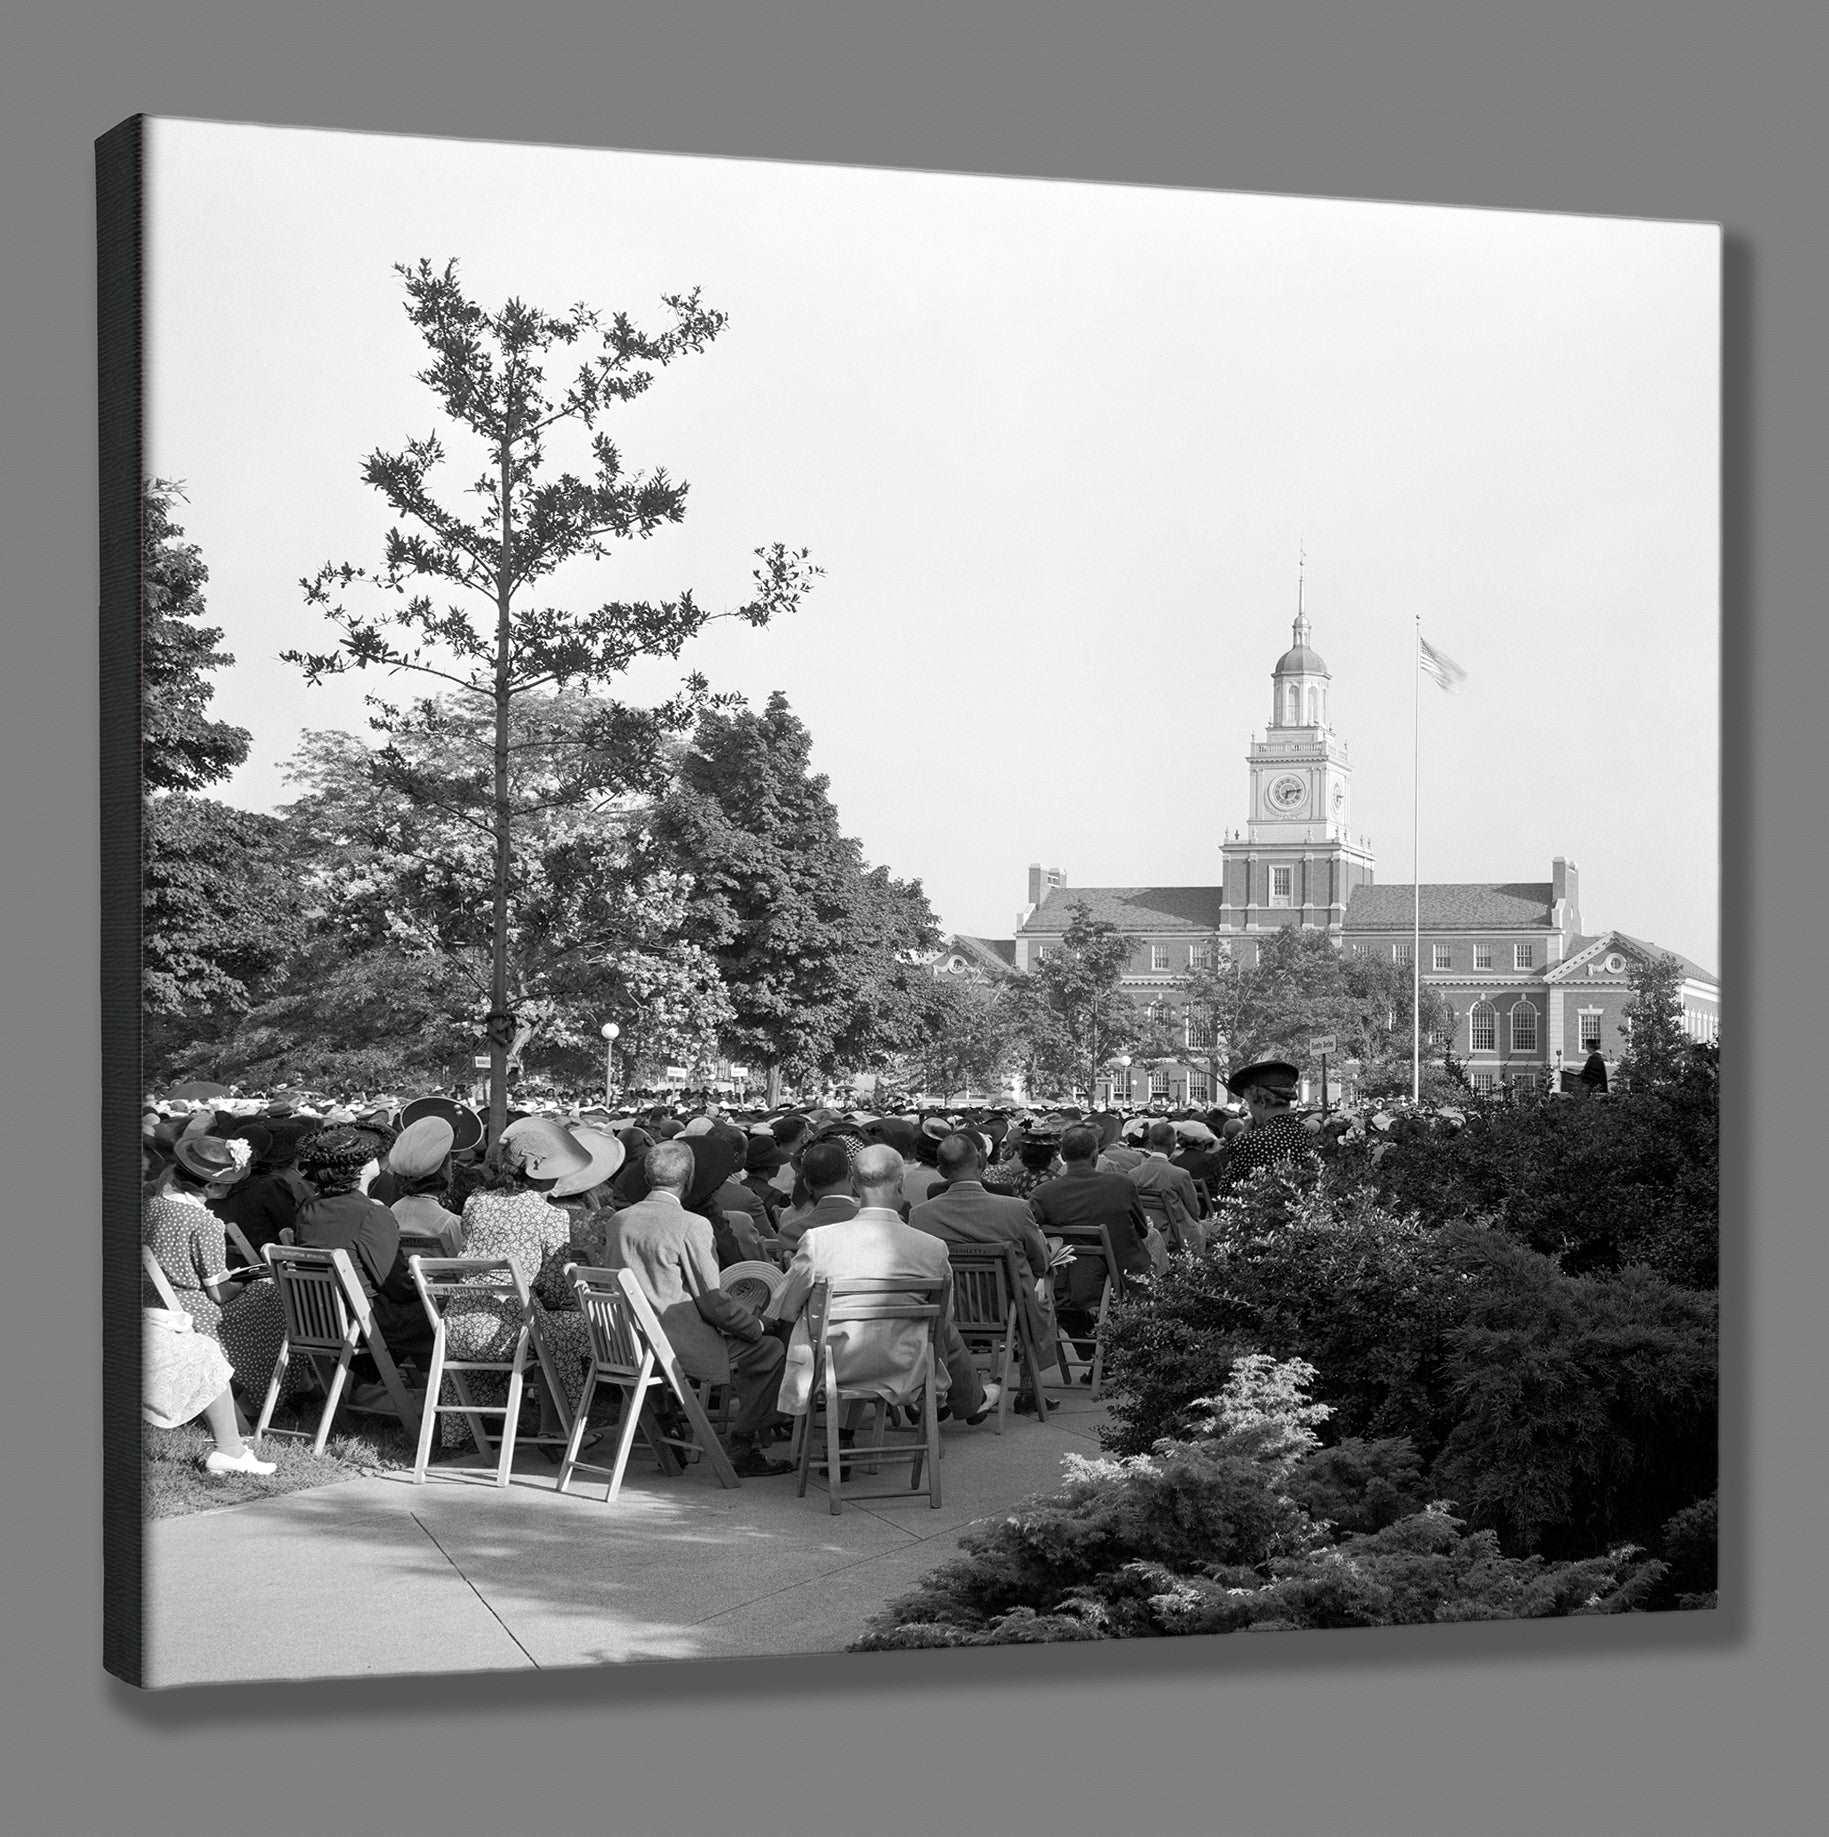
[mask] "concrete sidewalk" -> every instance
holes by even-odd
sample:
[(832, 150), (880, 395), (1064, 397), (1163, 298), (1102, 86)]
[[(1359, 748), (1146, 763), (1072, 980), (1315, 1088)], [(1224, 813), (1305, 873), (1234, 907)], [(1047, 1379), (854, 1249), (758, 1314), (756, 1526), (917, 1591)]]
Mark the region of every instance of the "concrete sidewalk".
[[(512, 1486), (496, 1489), (491, 1468), (433, 1466), (421, 1487), (397, 1472), (146, 1525), (147, 1683), (163, 1687), (211, 1682), (586, 1666), (641, 1660), (843, 1650), (878, 1608), (956, 1553), (960, 1529), (1059, 1484), (1065, 1453), (1097, 1454), (1105, 1411), (1082, 1388), (1056, 1390), (1060, 1405), (1046, 1424), (1013, 1413), (1005, 1432), (943, 1423), (942, 1508), (934, 1511), (923, 1496), (847, 1502), (835, 1518), (817, 1476), (799, 1499), (792, 1476), (750, 1480), (724, 1491), (701, 1462), (667, 1478), (638, 1443), (617, 1501), (606, 1504), (604, 1479), (581, 1473), (566, 1496), (556, 1493), (557, 1468), (535, 1449), (517, 1457)], [(858, 1485), (896, 1485), (906, 1478), (906, 1464)]]

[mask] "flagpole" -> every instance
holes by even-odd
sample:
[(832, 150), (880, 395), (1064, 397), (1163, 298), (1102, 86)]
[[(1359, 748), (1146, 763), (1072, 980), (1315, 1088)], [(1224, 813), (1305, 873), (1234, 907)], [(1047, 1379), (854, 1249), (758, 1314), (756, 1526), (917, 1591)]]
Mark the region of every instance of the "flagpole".
[(1420, 1102), (1420, 872), (1419, 849), (1420, 825), (1420, 696), (1421, 656), (1420, 613), (1415, 614), (1415, 642), (1412, 667), (1413, 689), (1413, 924), (1412, 954), (1413, 970), (1413, 1008), (1412, 1101)]

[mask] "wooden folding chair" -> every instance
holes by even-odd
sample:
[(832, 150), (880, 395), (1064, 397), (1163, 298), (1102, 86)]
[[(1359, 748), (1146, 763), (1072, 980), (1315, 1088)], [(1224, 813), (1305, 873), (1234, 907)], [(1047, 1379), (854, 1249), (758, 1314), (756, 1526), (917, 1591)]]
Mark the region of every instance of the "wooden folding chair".
[(1080, 1371), (1090, 1371), (1091, 1399), (1097, 1401), (1101, 1391), (1109, 1309), (1119, 1280), (1120, 1268), (1113, 1249), (1108, 1227), (1102, 1224), (1087, 1226), (1049, 1224), (1047, 1232), (1077, 1252), (1076, 1259), (1097, 1257), (1103, 1264), (1103, 1278), (1093, 1326), (1091, 1359), (1079, 1355), (1069, 1330), (1063, 1323), (1058, 1334), (1058, 1366), (1066, 1383), (1076, 1383)]
[(232, 1220), (221, 1220), (226, 1242), (242, 1259), (245, 1266), (257, 1270), (264, 1270), (264, 1261), (260, 1253), (255, 1250), (239, 1225)]
[(1002, 1434), (1017, 1386), (1013, 1381), (1012, 1363), (1037, 1401), (1037, 1412), (1045, 1418), (1039, 1354), (1017, 1287), (1028, 1271), (1019, 1246), (1013, 1243), (998, 1245), (948, 1242), (948, 1252), (953, 1270), (953, 1321), (970, 1353), (990, 1355), (989, 1376), (1003, 1386), (995, 1421), (996, 1433)]
[[(653, 1307), (631, 1271), (566, 1264), (565, 1273), (574, 1286), (589, 1331), (592, 1355), (556, 1487), (565, 1493), (576, 1470), (607, 1475), (606, 1503), (618, 1494), (637, 1432), (647, 1441), (663, 1474), (680, 1472), (682, 1451), (703, 1455), (724, 1488), (737, 1488), (742, 1484), (717, 1437)], [(601, 1383), (623, 1392), (620, 1430), (614, 1464), (608, 1467), (578, 1459), (593, 1397)], [(691, 1435), (674, 1433), (661, 1421), (656, 1407), (669, 1395), (685, 1418)]]
[(174, 1312), (183, 1312), (181, 1305), (165, 1271), (151, 1247), (143, 1244), (141, 1248), (143, 1275), (158, 1298), (158, 1305)]
[[(321, 1455), (356, 1352), (366, 1350), (373, 1359), (396, 1412), (411, 1435), (419, 1433), (420, 1414), (374, 1319), (369, 1299), (345, 1250), (289, 1246), (276, 1243), (268, 1246), (264, 1255), (282, 1302), (286, 1331), (253, 1436), (256, 1445), (267, 1433), (291, 1356), (302, 1353), (324, 1385), (326, 1400), (312, 1446)], [(307, 1431), (273, 1430), (275, 1434), (305, 1436)]]
[[(825, 1412), (825, 1471), (830, 1514), (841, 1515), (846, 1462), (874, 1473), (883, 1463), (911, 1462), (909, 1487), (896, 1492), (873, 1491), (852, 1496), (873, 1500), (925, 1492), (932, 1509), (941, 1507), (940, 1444), (935, 1377), (940, 1365), (936, 1335), (945, 1310), (947, 1279), (924, 1281), (902, 1277), (840, 1279), (816, 1283), (807, 1305), (808, 1330), (814, 1357), (808, 1408), (799, 1430), (797, 1497), (805, 1495), (813, 1467), (818, 1413)], [(921, 1322), (925, 1328), (919, 1352), (898, 1387), (908, 1397), (920, 1391), (923, 1422), (910, 1442), (886, 1440), (888, 1399), (878, 1389), (844, 1386), (837, 1379), (830, 1338), (832, 1326), (860, 1322)], [(860, 1402), (876, 1406), (870, 1443), (846, 1448), (841, 1441), (842, 1404)]]
[[(483, 1417), (501, 1415), (496, 1481), (498, 1488), (510, 1484), (528, 1352), (531, 1348), (564, 1427), (560, 1435), (526, 1437), (526, 1441), (570, 1445), (572, 1426), (563, 1389), (526, 1280), (508, 1258), (426, 1256), (413, 1254), (407, 1264), (434, 1334), (423, 1415), (419, 1430), (413, 1483), (424, 1484), (437, 1417), (442, 1414), (464, 1414), (479, 1452), (487, 1452), (489, 1437)], [(448, 1351), (446, 1314), (452, 1302), (459, 1300), (494, 1302), (504, 1308), (514, 1339), (510, 1353), (488, 1358), (453, 1358)], [(503, 1406), (475, 1403), (466, 1378), (476, 1372), (494, 1372), (507, 1378), (507, 1400)], [(456, 1404), (441, 1403), (442, 1379), (449, 1375), (459, 1400)]]

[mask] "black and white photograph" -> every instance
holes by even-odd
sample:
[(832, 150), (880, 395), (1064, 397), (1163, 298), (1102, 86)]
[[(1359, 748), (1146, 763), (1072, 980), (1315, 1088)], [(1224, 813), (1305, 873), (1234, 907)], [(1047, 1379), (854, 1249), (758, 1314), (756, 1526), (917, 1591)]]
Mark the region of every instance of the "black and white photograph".
[(1717, 1606), (1720, 938), (1722, 237), (1717, 225), (154, 119), (143, 124), (139, 658), (140, 1195), (109, 1222), (109, 1257), (140, 1258), (144, 1362), (137, 1459), (107, 1483), (143, 1520), (137, 1675), (147, 1686), (611, 1667), (670, 1661), (1706, 1612)]

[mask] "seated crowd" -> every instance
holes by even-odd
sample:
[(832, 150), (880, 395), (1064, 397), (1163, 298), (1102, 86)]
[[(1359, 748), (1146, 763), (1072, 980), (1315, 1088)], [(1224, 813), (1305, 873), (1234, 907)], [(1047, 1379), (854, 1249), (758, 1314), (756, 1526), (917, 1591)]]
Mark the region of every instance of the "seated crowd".
[[(869, 1276), (946, 1284), (932, 1379), (940, 1416), (975, 1427), (1002, 1402), (1002, 1373), (984, 1377), (951, 1315), (951, 1249), (1009, 1246), (1027, 1359), (1016, 1407), (1043, 1417), (1055, 1405), (1039, 1376), (1089, 1358), (1109, 1250), (1119, 1288), (1146, 1280), (1174, 1248), (1199, 1249), (1216, 1194), (1262, 1168), (1285, 1165), (1313, 1139), (1290, 1111), (1296, 1068), (1267, 1060), (1227, 1080), (1247, 1115), (1221, 1110), (1179, 1116), (983, 1111), (879, 1116), (831, 1109), (749, 1110), (512, 1111), (499, 1141), (486, 1147), (482, 1117), (452, 1097), (314, 1104), (290, 1097), (148, 1102), (142, 1130), (143, 1238), (178, 1308), (148, 1308), (145, 1415), (165, 1426), (203, 1415), (216, 1440), (211, 1472), (271, 1472), (241, 1438), (244, 1409), (259, 1409), (278, 1366), (286, 1321), (262, 1253), (273, 1243), (345, 1250), (394, 1364), (427, 1372), (434, 1330), (408, 1264), (412, 1254), (510, 1259), (530, 1290), (550, 1362), (528, 1386), (543, 1438), (561, 1437), (582, 1390), (592, 1348), (565, 1266), (630, 1270), (690, 1378), (727, 1388), (729, 1454), (741, 1476), (792, 1472), (768, 1452), (808, 1410), (813, 1361), (806, 1307), (818, 1283)], [(827, 1341), (840, 1383), (887, 1397), (906, 1324), (854, 1322)], [(509, 1303), (484, 1294), (444, 1310), (448, 1357), (506, 1357), (518, 1327)], [(760, 1309), (720, 1287), (720, 1273), (742, 1263), (771, 1269), (772, 1298)], [(349, 1401), (356, 1409), (389, 1407), (372, 1360), (358, 1357)], [(465, 1452), (471, 1419), (459, 1409), (439, 1415), (441, 1459)], [(282, 1404), (316, 1381), (302, 1360), (281, 1371)], [(472, 1374), (472, 1401), (501, 1406), (506, 1383)]]

